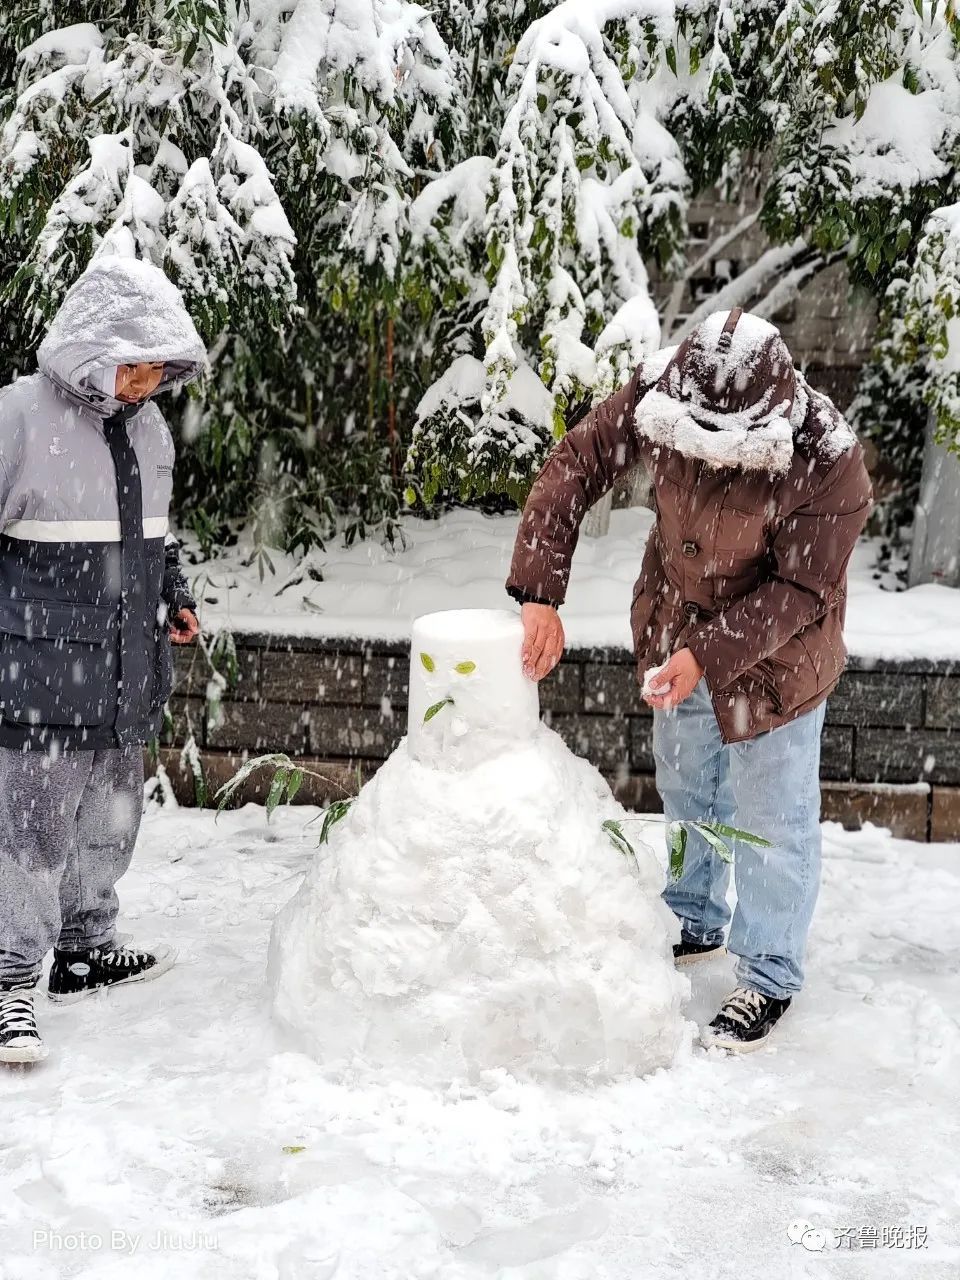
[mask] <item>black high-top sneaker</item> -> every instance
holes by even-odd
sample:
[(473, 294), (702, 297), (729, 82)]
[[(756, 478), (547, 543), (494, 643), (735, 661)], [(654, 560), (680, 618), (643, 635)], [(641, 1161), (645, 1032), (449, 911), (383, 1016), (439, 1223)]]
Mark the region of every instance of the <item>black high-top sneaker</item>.
[(690, 939), (682, 938), (681, 942), (673, 945), (673, 954), (675, 965), (679, 967), (695, 963), (699, 961), (726, 955), (726, 948), (723, 943), (705, 943)]
[(777, 999), (745, 987), (738, 987), (726, 999), (717, 1015), (701, 1033), (701, 1043), (706, 1047), (719, 1047), (732, 1052), (748, 1052), (760, 1047), (791, 1004), (791, 998)]
[(74, 1002), (96, 991), (110, 987), (151, 980), (168, 971), (175, 962), (176, 952), (170, 948), (158, 947), (154, 952), (140, 951), (124, 946), (113, 945), (84, 951), (55, 951), (49, 977), (48, 994), (52, 1001), (64, 1003)]
[(47, 1057), (48, 1051), (39, 1034), (36, 1023), (34, 1008), (34, 989), (32, 984), (12, 984), (0, 986), (0, 1063), (33, 1063), (41, 1061)]

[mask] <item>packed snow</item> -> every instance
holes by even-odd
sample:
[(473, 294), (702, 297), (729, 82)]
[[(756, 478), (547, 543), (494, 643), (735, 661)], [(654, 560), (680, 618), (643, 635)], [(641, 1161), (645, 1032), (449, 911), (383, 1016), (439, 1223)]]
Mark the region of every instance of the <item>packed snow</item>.
[(276, 1011), (302, 1047), (329, 1064), (361, 1057), (401, 1078), (420, 1082), (460, 1075), (475, 1084), (484, 1071), (507, 1067), (522, 1077), (594, 1079), (669, 1066), (686, 1036), (679, 1009), (688, 984), (674, 969), (670, 944), (680, 939), (677, 921), (659, 897), (662, 879), (654, 854), (639, 836), (630, 840), (633, 857), (614, 847), (602, 824), (628, 818), (600, 774), (540, 721), (536, 685), (521, 672), (522, 625), (507, 611), (463, 610), (419, 618), (413, 629), (409, 733), (329, 835), (299, 893), (278, 917), (270, 949)]
[[(503, 1069), (431, 1086), (357, 1062), (336, 1070), (293, 1047), (270, 1015), (265, 969), (271, 923), (317, 858), (318, 812), (298, 807), (273, 814), (248, 806), (220, 817), (192, 810), (148, 811), (132, 870), (121, 883), (122, 927), (139, 942), (162, 939), (180, 948), (180, 964), (160, 980), (70, 1006), (37, 1005), (52, 1058), (40, 1068), (0, 1073), (0, 1276), (10, 1280), (119, 1280), (136, 1267), (137, 1280), (673, 1280), (700, 1275), (715, 1280), (794, 1280), (807, 1276), (873, 1280), (906, 1275), (947, 1280), (960, 1270), (960, 1117), (957, 1110), (960, 846), (914, 846), (869, 827), (853, 835), (827, 824), (823, 890), (811, 937), (808, 986), (765, 1049), (738, 1060), (692, 1046), (672, 1069), (589, 1088), (518, 1080)], [(703, 1024), (735, 983), (729, 961), (696, 968), (686, 1015)], [(926, 1227), (927, 1246), (915, 1250), (878, 1244), (880, 1229)], [(826, 1249), (814, 1258), (787, 1230), (804, 1221), (827, 1234)], [(858, 1234), (835, 1249), (840, 1227)]]
[[(503, 607), (508, 601), (504, 589), (517, 526), (517, 516), (488, 516), (462, 508), (435, 520), (403, 519), (405, 547), (394, 552), (373, 538), (346, 548), (334, 542), (310, 555), (309, 568), (323, 576), (318, 582), (294, 558), (270, 551), (276, 574), (267, 571), (262, 581), (249, 538), (210, 560), (185, 566), (202, 602), (201, 614), (208, 631), (224, 626), (241, 633), (407, 641), (414, 617), (440, 609)], [(849, 651), (863, 662), (885, 659), (960, 660), (960, 593), (934, 584), (900, 592), (883, 589), (890, 584), (876, 570), (876, 546), (866, 539), (859, 545), (851, 565), (846, 633)], [(596, 540), (582, 536), (574, 559), (569, 592), (562, 614), (568, 646), (630, 646), (629, 606), (652, 516), (646, 509), (614, 510), (608, 535)]]

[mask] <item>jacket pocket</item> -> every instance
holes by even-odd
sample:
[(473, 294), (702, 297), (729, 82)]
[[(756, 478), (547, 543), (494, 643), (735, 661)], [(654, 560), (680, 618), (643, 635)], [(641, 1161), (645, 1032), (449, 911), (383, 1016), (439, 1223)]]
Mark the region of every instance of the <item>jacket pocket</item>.
[(724, 561), (738, 562), (743, 560), (762, 561), (767, 552), (766, 525), (762, 513), (743, 511), (724, 505), (718, 512), (713, 528), (713, 542), (717, 558)]
[(777, 690), (778, 708), (779, 713), (789, 713), (813, 699), (819, 694), (833, 687), (844, 667), (846, 653), (835, 648), (824, 633), (821, 625), (817, 623), (795, 636), (758, 666), (766, 669)]
[(0, 709), (4, 718), (20, 724), (67, 726), (100, 726), (114, 722), (117, 706), (117, 677), (118, 623), (117, 610), (111, 606), (8, 597), (0, 598)]

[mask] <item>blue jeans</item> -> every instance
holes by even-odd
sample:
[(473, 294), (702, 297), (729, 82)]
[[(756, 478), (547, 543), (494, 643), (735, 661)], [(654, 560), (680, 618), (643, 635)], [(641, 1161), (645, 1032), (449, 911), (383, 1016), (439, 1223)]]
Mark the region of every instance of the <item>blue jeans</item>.
[(743, 985), (779, 999), (794, 995), (802, 987), (805, 944), (819, 888), (821, 849), (819, 772), (820, 740), (825, 712), (824, 704), (785, 725), (748, 741), (724, 745), (704, 679), (690, 697), (672, 712), (654, 712), (654, 746), (657, 785), (668, 820), (711, 818), (771, 840), (772, 848), (760, 848), (740, 842), (734, 844), (734, 868), (738, 902), (731, 921), (726, 898), (730, 869), (699, 834), (690, 830), (682, 876), (668, 884), (662, 896), (679, 919), (685, 939), (721, 944), (726, 926), (730, 924), (728, 948), (737, 958), (736, 979)]

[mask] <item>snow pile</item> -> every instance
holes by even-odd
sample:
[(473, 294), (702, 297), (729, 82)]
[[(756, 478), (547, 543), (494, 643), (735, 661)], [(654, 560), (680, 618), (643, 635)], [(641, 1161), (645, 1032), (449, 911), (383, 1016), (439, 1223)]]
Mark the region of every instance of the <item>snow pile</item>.
[[(0, 1271), (16, 1280), (396, 1280), (900, 1280), (954, 1280), (960, 1270), (960, 1144), (956, 1143), (957, 973), (960, 966), (960, 845), (911, 844), (870, 826), (856, 834), (825, 826), (824, 876), (809, 948), (808, 984), (766, 1048), (739, 1059), (696, 1046), (671, 1069), (594, 1088), (561, 1089), (492, 1070), (477, 1084), (435, 1089), (382, 1072), (338, 1073), (288, 1046), (263, 1004), (264, 964), (271, 921), (316, 855), (317, 810), (281, 806), (267, 823), (262, 807), (223, 812), (149, 807), (133, 864), (120, 886), (122, 928), (138, 945), (161, 939), (179, 948), (179, 963), (160, 979), (72, 1005), (37, 1004), (52, 1057), (34, 1072), (0, 1072), (3, 1154), (0, 1164)], [(732, 956), (692, 968), (687, 1017), (704, 1024), (735, 984)], [(884, 1246), (866, 1233), (914, 1226), (927, 1230), (922, 1249)], [(828, 1233), (826, 1249), (813, 1257), (787, 1234), (798, 1219)]]
[(688, 984), (673, 968), (670, 946), (678, 927), (659, 897), (663, 877), (652, 850), (635, 840), (636, 861), (617, 851), (602, 828), (603, 821), (624, 816), (600, 774), (537, 720), (535, 685), (517, 699), (511, 691), (520, 682), (520, 622), (512, 614), (464, 611), (420, 620), (415, 628), (411, 686), (411, 731), (331, 833), (329, 856), (322, 850), (295, 899), (281, 913), (274, 928), (270, 964), (276, 1012), (308, 1049), (327, 1064), (357, 1059), (423, 1078), (448, 1078), (504, 1066), (520, 1075), (600, 1078), (649, 1070), (670, 1064), (686, 1033), (679, 1009)]

